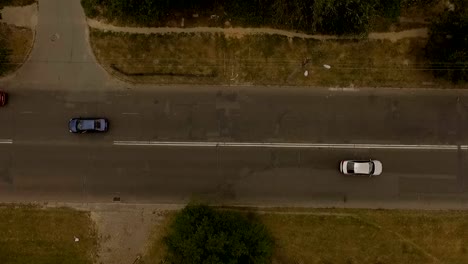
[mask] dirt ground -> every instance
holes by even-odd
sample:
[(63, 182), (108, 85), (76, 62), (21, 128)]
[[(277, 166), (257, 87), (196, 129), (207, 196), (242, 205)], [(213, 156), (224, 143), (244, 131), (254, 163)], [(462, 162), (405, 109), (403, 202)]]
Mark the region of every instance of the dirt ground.
[(35, 4), (24, 6), (16, 6), (12, 7), (8, 6), (4, 7), (1, 11), (1, 17), (0, 22), (19, 27), (24, 27), (32, 29), (35, 29), (38, 21), (38, 7), (37, 3), (33, 3)]
[(137, 205), (115, 204), (93, 204), (88, 206), (79, 204), (81, 205), (67, 205), (76, 209), (83, 210), (91, 210), (91, 219), (95, 222), (97, 229), (101, 247), (98, 253), (98, 264), (125, 264), (142, 263), (141, 259), (148, 248), (153, 228), (164, 220), (164, 216), (163, 212), (182, 208), (176, 205)]

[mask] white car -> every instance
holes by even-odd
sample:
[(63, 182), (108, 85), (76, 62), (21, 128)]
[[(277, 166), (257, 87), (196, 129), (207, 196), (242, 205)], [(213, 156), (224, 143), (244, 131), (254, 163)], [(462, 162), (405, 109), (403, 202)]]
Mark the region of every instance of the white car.
[(382, 172), (382, 164), (380, 161), (376, 160), (345, 160), (340, 162), (340, 172), (341, 172), (346, 175), (361, 175), (376, 176), (381, 174)]

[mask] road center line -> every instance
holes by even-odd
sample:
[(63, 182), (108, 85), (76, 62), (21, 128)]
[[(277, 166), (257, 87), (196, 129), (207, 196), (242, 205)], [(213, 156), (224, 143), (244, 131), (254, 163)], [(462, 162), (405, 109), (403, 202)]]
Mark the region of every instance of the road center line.
[(258, 148), (314, 148), (337, 149), (392, 149), (423, 150), (468, 150), (468, 145), (415, 145), (393, 144), (335, 144), (313, 143), (272, 143), (250, 142), (198, 142), (188, 141), (184, 142), (162, 141), (114, 141), (112, 145), (129, 146), (160, 146), (183, 147), (235, 147)]
[(0, 139), (0, 144), (12, 144), (13, 142), (13, 140), (11, 139)]

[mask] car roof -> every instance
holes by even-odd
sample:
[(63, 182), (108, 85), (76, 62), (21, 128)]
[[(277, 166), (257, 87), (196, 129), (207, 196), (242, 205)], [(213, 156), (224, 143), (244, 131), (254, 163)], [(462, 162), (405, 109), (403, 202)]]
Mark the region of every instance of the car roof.
[(80, 121), (81, 125), (81, 129), (84, 130), (94, 129), (95, 127), (95, 120), (89, 119), (81, 119)]
[(365, 162), (361, 161), (353, 161), (354, 167), (354, 173), (365, 174), (369, 174), (370, 172), (370, 162), (368, 161)]

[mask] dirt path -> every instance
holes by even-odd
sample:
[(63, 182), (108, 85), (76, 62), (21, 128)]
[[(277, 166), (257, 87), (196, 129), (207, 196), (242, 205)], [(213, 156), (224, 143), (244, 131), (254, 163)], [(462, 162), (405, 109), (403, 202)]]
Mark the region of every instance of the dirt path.
[[(223, 33), (230, 36), (236, 36), (241, 37), (245, 35), (263, 34), (276, 35), (280, 35), (292, 38), (295, 37), (307, 39), (327, 40), (332, 39), (358, 39), (363, 37), (355, 36), (350, 36), (320, 35), (312, 35), (284, 30), (269, 28), (228, 28), (206, 27), (185, 28), (165, 27), (154, 28), (148, 27), (120, 27), (104, 23), (100, 21), (91, 19), (87, 19), (88, 24), (91, 28), (115, 32), (119, 32), (143, 34), (154, 34), (177, 33)], [(407, 30), (399, 32), (371, 33), (368, 35), (368, 39), (387, 39), (392, 41), (396, 41), (400, 39), (417, 37), (426, 38), (428, 34), (427, 32), (427, 28), (419, 28), (417, 29)]]

